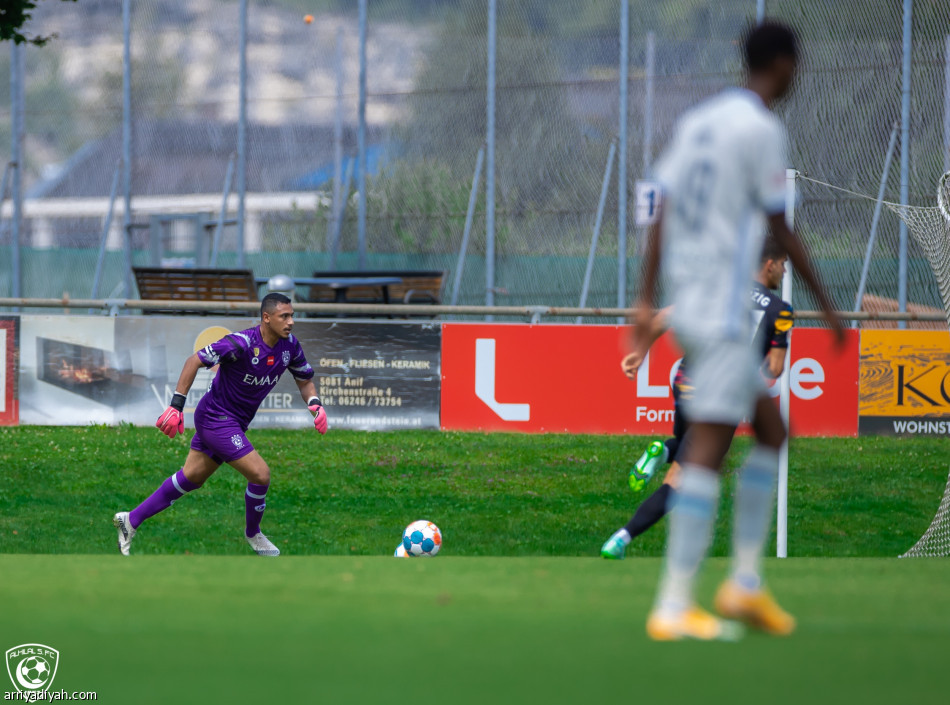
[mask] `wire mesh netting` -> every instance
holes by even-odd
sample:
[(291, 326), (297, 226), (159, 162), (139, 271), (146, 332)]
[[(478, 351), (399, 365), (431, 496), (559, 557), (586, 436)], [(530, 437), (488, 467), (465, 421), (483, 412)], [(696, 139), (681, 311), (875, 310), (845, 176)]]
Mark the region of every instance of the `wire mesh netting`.
[[(495, 304), (578, 304), (604, 177), (609, 179), (587, 304), (607, 307), (629, 298), (636, 284), (642, 233), (633, 223), (633, 182), (646, 176), (681, 111), (741, 79), (740, 36), (756, 14), (755, 0), (676, 0), (630, 4), (627, 152), (606, 163), (620, 132), (621, 1), (498, 0), (495, 111)], [(366, 268), (448, 270), (450, 290), (460, 276), (459, 304), (486, 302), (486, 172), (481, 169), (463, 272), (459, 257), (477, 160), (487, 138), (489, 0), (375, 0), (368, 5), (366, 78)], [(259, 276), (357, 268), (360, 259), (358, 132), (359, 30), (357, 3), (334, 0), (248, 0), (245, 262)], [(241, 262), (236, 221), (240, 98), (240, 3), (235, 0), (138, 0), (131, 4), (131, 180), (134, 263), (207, 264), (214, 235), (220, 234), (218, 266)], [(99, 295), (122, 294), (125, 261), (122, 252), (123, 56), (122, 2), (86, 0), (79, 3), (40, 3), (29, 30), (58, 36), (44, 47), (25, 47), (23, 164), (25, 208), (21, 229), (22, 296), (89, 295), (101, 241), (107, 245)], [(805, 52), (796, 92), (777, 111), (789, 126), (792, 166), (811, 177), (866, 194), (877, 194), (892, 129), (901, 116), (901, 4), (875, 0), (842, 10), (839, 2), (767, 3), (767, 12), (796, 26)], [(950, 156), (948, 114), (950, 5), (917, 2), (914, 8), (909, 168), (910, 203), (933, 206), (935, 185)], [(854, 306), (875, 203), (801, 181), (795, 217), (840, 308)], [(883, 213), (869, 269), (866, 293), (885, 298), (897, 297), (898, 218)], [(910, 240), (907, 299), (922, 306), (940, 306), (939, 293), (923, 252)], [(625, 164), (628, 201), (627, 251), (619, 258), (618, 171)], [(13, 107), (8, 81), (0, 81), (0, 147), (7, 156)], [(896, 154), (885, 181), (885, 200), (899, 200), (900, 176)], [(0, 247), (12, 255), (9, 199), (0, 226)], [(0, 264), (0, 296), (13, 294), (10, 257)], [(104, 222), (115, 182), (118, 214), (104, 233)], [(796, 287), (793, 304), (799, 309), (815, 307), (802, 287)], [(0, 52), (0, 76), (10, 76), (9, 51)], [(224, 223), (216, 228), (224, 193), (230, 189)], [(617, 291), (620, 268), (627, 272), (625, 292)], [(655, 54), (650, 71), (648, 34)]]
[[(908, 229), (926, 255), (938, 284), (947, 321), (950, 326), (950, 171), (941, 176), (937, 194), (937, 206), (928, 208), (897, 205), (890, 206), (907, 225)], [(945, 557), (950, 555), (950, 476), (933, 521), (918, 542), (900, 557)]]

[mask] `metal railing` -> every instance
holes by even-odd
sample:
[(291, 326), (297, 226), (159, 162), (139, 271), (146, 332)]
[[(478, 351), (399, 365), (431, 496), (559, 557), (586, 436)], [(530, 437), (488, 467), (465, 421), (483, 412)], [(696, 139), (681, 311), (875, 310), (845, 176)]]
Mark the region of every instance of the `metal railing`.
[[(306, 303), (294, 302), (295, 311), (310, 314), (325, 314), (328, 318), (340, 314), (399, 317), (418, 316), (432, 317), (443, 316), (473, 316), (477, 317), (500, 316), (525, 318), (534, 324), (541, 322), (542, 317), (562, 318), (595, 317), (624, 317), (629, 311), (624, 308), (599, 308), (561, 307), (541, 305), (525, 306), (464, 306), (412, 304)], [(246, 312), (252, 316), (260, 311), (260, 302), (111, 299), (84, 299), (63, 297), (59, 298), (0, 298), (0, 308), (97, 309), (114, 316), (121, 310), (164, 311), (171, 309), (217, 312), (225, 311)], [(844, 320), (877, 321), (945, 322), (947, 318), (941, 313), (857, 312), (839, 311), (838, 315)], [(795, 318), (799, 320), (822, 320), (823, 314), (819, 311), (795, 311)]]

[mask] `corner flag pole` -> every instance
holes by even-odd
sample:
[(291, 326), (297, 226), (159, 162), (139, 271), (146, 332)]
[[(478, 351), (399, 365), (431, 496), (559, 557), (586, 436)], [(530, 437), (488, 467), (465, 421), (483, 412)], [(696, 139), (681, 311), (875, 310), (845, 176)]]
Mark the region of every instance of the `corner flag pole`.
[[(777, 558), (787, 558), (787, 512), (788, 490), (788, 437), (780, 448), (777, 493), (776, 533), (777, 537)], [(787, 429), (789, 425), (790, 385), (790, 369), (791, 349), (793, 334), (789, 335), (789, 346), (785, 359), (783, 373), (780, 380), (780, 412)], [(794, 229), (794, 217), (796, 194), (796, 179), (798, 172), (793, 169), (786, 169), (786, 217), (789, 227)], [(782, 299), (790, 303), (792, 298), (792, 287), (793, 281), (791, 265), (787, 264), (782, 284)]]

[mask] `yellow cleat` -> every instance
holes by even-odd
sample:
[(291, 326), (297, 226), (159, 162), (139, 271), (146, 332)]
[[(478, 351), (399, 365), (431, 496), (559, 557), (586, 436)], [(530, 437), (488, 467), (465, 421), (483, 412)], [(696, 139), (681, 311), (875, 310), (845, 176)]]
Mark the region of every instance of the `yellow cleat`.
[(646, 626), (647, 636), (656, 641), (676, 641), (684, 639), (694, 639), (708, 641), (718, 640), (723, 641), (736, 641), (743, 636), (742, 626), (737, 623), (719, 619), (698, 607), (693, 606), (672, 617), (663, 614), (656, 609), (649, 617)]
[(726, 618), (742, 621), (750, 626), (769, 634), (781, 636), (789, 635), (795, 630), (796, 624), (794, 617), (782, 609), (768, 591), (764, 589), (749, 591), (739, 586), (733, 580), (727, 580), (718, 590), (714, 600), (714, 605), (719, 614)]

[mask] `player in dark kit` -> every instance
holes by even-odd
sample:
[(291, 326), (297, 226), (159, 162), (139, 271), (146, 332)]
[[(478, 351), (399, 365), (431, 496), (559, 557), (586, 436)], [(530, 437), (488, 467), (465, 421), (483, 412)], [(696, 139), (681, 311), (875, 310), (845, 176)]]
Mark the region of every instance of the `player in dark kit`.
[[(678, 368), (673, 384), (674, 410), (673, 436), (664, 442), (653, 440), (629, 474), (629, 484), (634, 491), (641, 491), (662, 464), (672, 463), (662, 485), (642, 502), (629, 522), (610, 537), (601, 549), (601, 555), (608, 559), (622, 559), (631, 540), (649, 529), (668, 513), (672, 494), (677, 486), (680, 465), (675, 461), (688, 425), (680, 403), (688, 398), (692, 388), (685, 361)], [(791, 305), (771, 293), (780, 286), (787, 258), (780, 246), (773, 238), (765, 238), (760, 268), (751, 290), (751, 312), (757, 322), (752, 344), (754, 351), (763, 358), (762, 370), (765, 375), (777, 379), (783, 371), (788, 345), (788, 335), (793, 325), (793, 311)], [(668, 327), (668, 310), (663, 310), (655, 318), (651, 335), (657, 339)], [(624, 372), (633, 379), (641, 361), (634, 356), (627, 356), (623, 362)]]
[(155, 424), (170, 438), (184, 432), (183, 410), (187, 395), (200, 368), (218, 366), (218, 372), (195, 410), (195, 432), (184, 466), (163, 482), (155, 492), (131, 512), (118, 512), (114, 517), (120, 553), (129, 555), (131, 541), (143, 521), (166, 509), (183, 496), (199, 487), (225, 462), (248, 479), (245, 496), (247, 541), (259, 556), (279, 556), (279, 549), (259, 530), (271, 477), (268, 465), (250, 443), (245, 434), (260, 405), (285, 371), (290, 371), (314, 419), (314, 427), (323, 435), (327, 430), (327, 417), (312, 380), (314, 373), (297, 339), (292, 336), (293, 310), (290, 299), (280, 294), (270, 293), (261, 302), (261, 325), (229, 335), (195, 353), (186, 360), (170, 405)]

